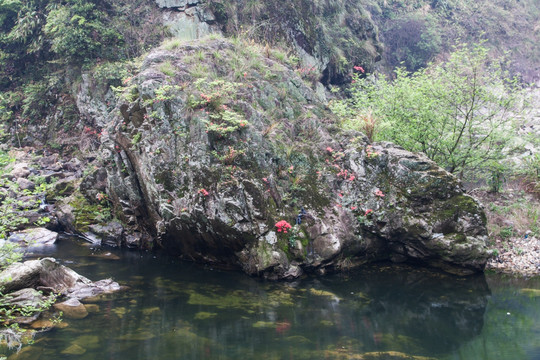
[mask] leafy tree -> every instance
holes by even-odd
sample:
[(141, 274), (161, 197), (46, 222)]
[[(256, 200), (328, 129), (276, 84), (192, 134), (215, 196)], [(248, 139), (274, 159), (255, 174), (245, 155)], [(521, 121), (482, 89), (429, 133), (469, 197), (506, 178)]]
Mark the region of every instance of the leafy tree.
[(51, 50), (66, 62), (78, 64), (86, 62), (97, 57), (114, 58), (114, 49), (120, 44), (122, 39), (119, 33), (113, 29), (109, 28), (105, 22), (106, 14), (98, 9), (96, 5), (92, 1), (72, 0), (64, 4), (51, 8), (48, 14), (44, 32), (51, 40)]
[(431, 15), (423, 15), (407, 14), (389, 22), (388, 28), (383, 34), (386, 47), (385, 58), (389, 65), (393, 68), (400, 65), (405, 66), (408, 71), (415, 71), (425, 66), (438, 54), (441, 49), (441, 41), (440, 30), (437, 25), (435, 18)]
[(516, 110), (520, 96), (516, 80), (509, 78), (500, 61), (490, 61), (487, 49), (479, 45), (458, 47), (446, 62), (434, 65), (412, 74), (402, 68), (396, 70), (394, 82), (382, 77), (370, 76), (362, 79), (357, 78), (351, 89), (351, 99), (333, 103), (333, 110), (346, 119), (343, 125), (361, 130), (364, 125), (360, 120), (362, 115), (369, 114), (379, 121), (375, 136), (376, 140), (390, 140), (412, 151), (421, 151), (452, 173), (460, 173), (479, 168), (489, 160), (500, 159), (504, 149), (513, 135), (513, 115)]

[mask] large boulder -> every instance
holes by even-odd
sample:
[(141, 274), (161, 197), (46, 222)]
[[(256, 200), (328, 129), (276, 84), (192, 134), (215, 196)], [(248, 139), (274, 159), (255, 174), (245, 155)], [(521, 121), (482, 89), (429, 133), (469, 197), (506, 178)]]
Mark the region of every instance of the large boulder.
[[(189, 259), (240, 266), (248, 273), (273, 278), (295, 278), (305, 271), (345, 269), (378, 260), (407, 261), (434, 266), (453, 273), (466, 274), (482, 270), (489, 255), (484, 213), (477, 201), (463, 192), (457, 179), (421, 154), (414, 154), (390, 143), (370, 144), (363, 134), (342, 130), (315, 92), (316, 84), (291, 68), (287, 58), (273, 56), (271, 51), (247, 43), (208, 39), (169, 50), (164, 48), (150, 52), (138, 73), (130, 80), (117, 104), (120, 115), (112, 118), (103, 133), (101, 151), (107, 173), (108, 194), (123, 222), (139, 232), (152, 236), (160, 246)], [(281, 221), (297, 226), (290, 228), (275, 225)]]
[(14, 263), (0, 273), (0, 285), (4, 293), (8, 293), (27, 288), (44, 289), (79, 300), (84, 298), (115, 291), (121, 289), (118, 284), (109, 279), (93, 282), (85, 277), (78, 274), (74, 271), (60, 264), (54, 258), (46, 258), (39, 260), (30, 260), (23, 263)]
[(18, 163), (14, 165), (13, 169), (10, 173), (11, 176), (18, 179), (28, 177), (31, 173), (31, 172), (27, 163)]
[(58, 233), (51, 231), (45, 228), (31, 228), (20, 231), (11, 234), (8, 240), (12, 242), (16, 242), (23, 246), (35, 247), (48, 246), (54, 245), (59, 235)]

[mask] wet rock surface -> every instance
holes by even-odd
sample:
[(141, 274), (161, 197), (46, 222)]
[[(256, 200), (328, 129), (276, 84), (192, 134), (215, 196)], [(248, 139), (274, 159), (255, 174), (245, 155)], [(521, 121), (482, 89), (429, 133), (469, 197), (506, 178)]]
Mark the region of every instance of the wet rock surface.
[(104, 293), (116, 291), (121, 287), (110, 279), (94, 282), (78, 274), (72, 270), (58, 263), (52, 258), (46, 258), (39, 260), (30, 260), (23, 263), (16, 263), (11, 265), (0, 273), (0, 284), (3, 288), (5, 293), (11, 293), (22, 289), (33, 288), (46, 290), (78, 300)]
[(45, 228), (32, 228), (16, 232), (11, 234), (8, 240), (12, 242), (15, 242), (23, 246), (35, 247), (46, 246), (50, 246), (54, 244), (58, 238), (58, 233), (49, 230)]

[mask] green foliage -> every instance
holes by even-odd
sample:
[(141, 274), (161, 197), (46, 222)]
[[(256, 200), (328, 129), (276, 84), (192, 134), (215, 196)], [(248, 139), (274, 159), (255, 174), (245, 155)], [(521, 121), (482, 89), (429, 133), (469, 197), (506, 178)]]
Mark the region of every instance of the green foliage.
[(506, 175), (507, 170), (505, 166), (499, 162), (495, 161), (490, 161), (486, 167), (488, 172), (487, 183), (489, 187), (489, 191), (493, 193), (498, 193), (502, 188), (506, 179), (505, 173)]
[[(132, 84), (130, 85), (124, 86), (120, 86), (116, 87), (111, 85), (111, 88), (117, 97), (128, 102), (131, 102), (136, 100), (139, 94), (138, 89), (136, 84)], [(124, 81), (124, 83), (128, 83), (130, 81)]]
[(432, 16), (423, 14), (411, 14), (407, 13), (400, 17), (389, 21), (389, 27), (385, 34), (385, 44), (387, 48), (385, 54), (388, 64), (392, 68), (399, 66), (403, 66), (410, 71), (415, 71), (425, 66), (438, 54), (441, 49), (441, 38), (440, 33), (441, 29), (438, 24)]
[(103, 223), (112, 220), (112, 215), (109, 200), (105, 197), (100, 200), (96, 199), (99, 203), (91, 203), (85, 198), (79, 195), (74, 198), (69, 204), (74, 207), (74, 217), (75, 219), (74, 224), (76, 229), (81, 232), (87, 231), (90, 224)]
[(18, 207), (28, 207), (30, 208), (35, 206), (35, 204), (26, 203), (22, 203), (10, 197), (6, 197), (2, 202), (0, 206), (0, 239), (6, 239), (8, 232), (12, 231), (16, 229), (20, 226), (28, 223), (28, 219), (24, 217), (21, 217), (19, 213), (16, 209)]
[(166, 61), (159, 66), (159, 70), (166, 75), (172, 77), (175, 75), (175, 69), (173, 65), (172, 65), (170, 61)]
[(46, 18), (46, 23), (43, 29), (45, 35), (50, 38), (51, 46), (51, 50), (61, 59), (69, 63), (81, 64), (97, 57), (114, 58), (114, 47), (120, 45), (122, 40), (121, 35), (112, 28), (105, 24), (106, 14), (100, 11), (95, 4), (90, 1), (74, 0), (69, 3), (60, 5), (55, 7), (50, 10)]
[[(17, 244), (9, 242), (0, 243), (0, 271), (12, 264), (21, 260), (23, 256), (23, 253), (19, 251), (19, 247)], [(0, 242), (2, 241), (4, 240), (0, 240)]]
[(228, 81), (224, 79), (218, 79), (210, 82), (205, 78), (197, 80), (194, 84), (197, 91), (188, 98), (188, 105), (193, 109), (198, 109), (201, 111), (206, 111), (210, 120), (206, 121), (206, 130), (219, 138), (223, 138), (232, 133), (250, 125), (244, 115), (236, 109), (234, 107), (238, 89), (242, 84)]
[[(235, 1), (211, 0), (209, 6), (218, 10), (226, 34), (230, 36), (254, 40), (259, 43), (274, 46), (285, 46), (294, 54), (294, 42), (310, 53), (329, 60), (326, 70), (321, 79), (325, 83), (341, 84), (347, 81), (353, 65), (360, 65), (370, 70), (382, 51), (377, 35), (377, 31), (363, 2), (353, 1), (317, 1), (293, 0), (284, 2), (243, 0)], [(275, 57), (280, 61), (284, 58), (278, 52)], [(288, 31), (289, 27), (296, 30)]]
[[(81, 68), (88, 69), (98, 62), (94, 75), (99, 84), (119, 86), (122, 79), (128, 76), (130, 68), (122, 66), (123, 61), (137, 56), (159, 42), (167, 33), (161, 24), (160, 10), (150, 2), (115, 0), (100, 1), (96, 0), (26, 0), (0, 0), (0, 120), (5, 121), (9, 132), (17, 136), (19, 146), (29, 123), (44, 123), (45, 119), (52, 123), (47, 124), (51, 135), (61, 130), (69, 132), (73, 127), (77, 112), (69, 96), (71, 84), (78, 79)], [(46, 117), (53, 112), (63, 117), (59, 122), (57, 117)], [(40, 141), (45, 139), (48, 134), (42, 134)]]
[(162, 47), (170, 51), (176, 50), (182, 44), (182, 40), (181, 40), (177, 38), (169, 38), (171, 39), (167, 39), (162, 43)]
[(245, 150), (241, 149), (237, 149), (232, 146), (228, 146), (223, 152), (224, 153), (219, 153), (218, 151), (214, 150), (212, 152), (213, 157), (214, 157), (219, 161), (225, 165), (234, 165), (237, 160), (245, 155)]
[(100, 84), (112, 86), (121, 86), (124, 79), (128, 78), (131, 73), (131, 64), (124, 61), (120, 61), (116, 62), (104, 62), (97, 65), (92, 69), (92, 75), (95, 80)]
[(517, 172), (525, 181), (530, 192), (540, 193), (540, 153), (537, 152), (528, 156), (524, 158), (524, 162), (522, 166), (520, 166)]
[(344, 126), (361, 129), (362, 124), (357, 121), (358, 115), (370, 112), (375, 118), (380, 120), (380, 126), (375, 134), (376, 139), (393, 141), (411, 151), (421, 151), (452, 173), (461, 173), (480, 168), (490, 160), (497, 160), (503, 156), (502, 149), (508, 145), (513, 133), (512, 110), (515, 114), (520, 96), (515, 79), (511, 79), (501, 66), (501, 62), (489, 59), (487, 49), (481, 46), (462, 46), (457, 48), (448, 61), (434, 65), (414, 73), (410, 73), (403, 69), (396, 69), (396, 79), (392, 82), (383, 77), (377, 79), (373, 76), (361, 79), (357, 78), (351, 89), (351, 99), (344, 101), (339, 101), (332, 105), (333, 110), (344, 119)]
[(48, 100), (47, 91), (48, 93), (48, 87), (44, 80), (39, 82), (32, 82), (27, 84), (23, 87), (23, 91), (24, 97), (22, 101), (22, 115), (24, 118), (31, 119), (39, 118), (44, 115), (47, 109), (50, 104)]
[(508, 226), (501, 229), (499, 234), (503, 240), (507, 240), (513, 236), (514, 234), (514, 229), (512, 226)]
[(0, 0), (0, 28), (4, 28), (8, 24), (6, 23), (10, 22), (12, 26), (15, 19), (23, 4), (20, 0)]
[(533, 0), (510, 1), (504, 0), (416, 0), (412, 1), (398, 0), (368, 0), (367, 3), (372, 16), (380, 31), (379, 35), (386, 48), (383, 55), (388, 73), (401, 64), (411, 72), (426, 64), (434, 56), (446, 55), (455, 43), (464, 42), (474, 43), (487, 38), (485, 45), (490, 51), (493, 57), (501, 56), (508, 52), (513, 67), (509, 69), (514, 74), (520, 74), (527, 82), (534, 81), (537, 76), (536, 65), (540, 59), (540, 43), (536, 39), (538, 33), (536, 29), (537, 20), (540, 15), (540, 2)]
[(132, 139), (131, 142), (132, 145), (135, 145), (139, 143), (141, 139), (142, 134), (140, 133), (136, 133)]
[[(35, 304), (22, 305), (10, 304), (9, 300), (13, 297), (9, 294), (4, 294), (2, 288), (0, 288), (0, 317), (2, 320), (2, 327), (0, 327), (0, 342), (7, 345), (9, 349), (16, 348), (20, 349), (23, 343), (29, 344), (33, 343), (33, 331), (21, 328), (17, 322), (15, 322), (18, 317), (31, 317), (50, 309), (55, 302), (59, 295), (53, 293), (43, 298), (42, 300)], [(61, 321), (62, 313), (56, 315), (51, 319), (53, 323), (57, 323)], [(25, 334), (30, 335), (30, 337), (23, 340)], [(44, 295), (40, 290), (39, 294)]]

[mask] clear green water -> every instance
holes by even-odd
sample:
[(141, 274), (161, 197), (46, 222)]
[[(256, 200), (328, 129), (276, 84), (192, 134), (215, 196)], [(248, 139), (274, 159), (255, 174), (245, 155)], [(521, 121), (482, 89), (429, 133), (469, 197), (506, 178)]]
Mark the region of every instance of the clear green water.
[[(540, 278), (525, 280), (492, 275), (458, 278), (430, 271), (405, 267), (375, 266), (348, 274), (305, 279), (291, 283), (264, 282), (236, 272), (221, 271), (146, 253), (92, 249), (73, 239), (60, 241), (53, 255), (66, 265), (94, 280), (111, 277), (130, 289), (93, 302), (95, 312), (80, 320), (64, 319), (68, 327), (39, 334), (35, 343), (9, 359), (336, 359), (397, 359), (398, 353), (442, 359), (540, 359)], [(104, 256), (108, 251), (119, 257)]]

